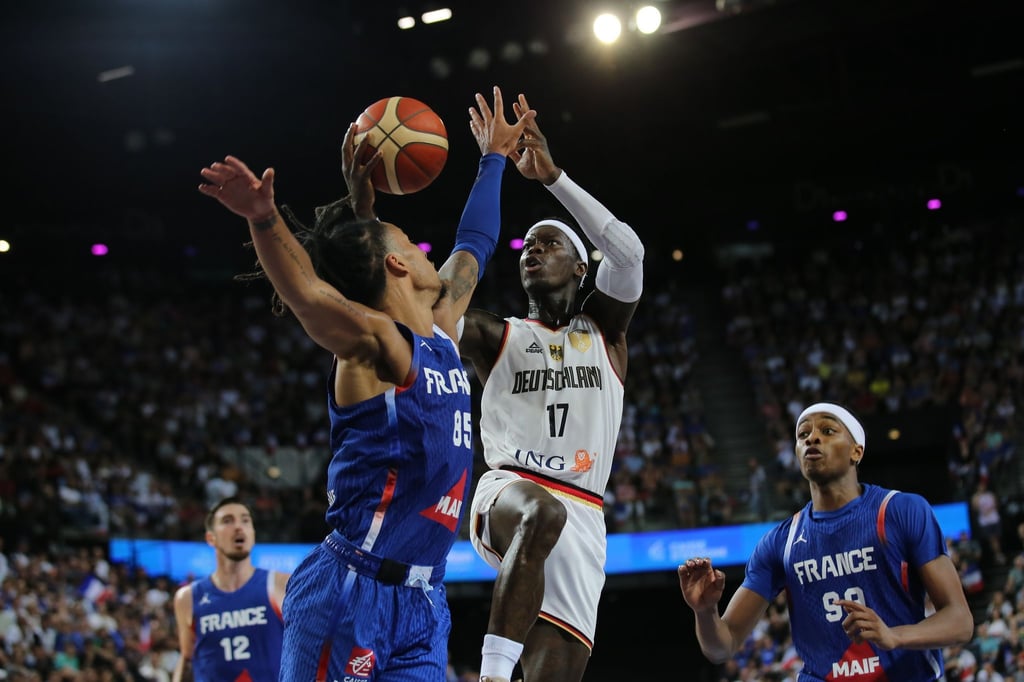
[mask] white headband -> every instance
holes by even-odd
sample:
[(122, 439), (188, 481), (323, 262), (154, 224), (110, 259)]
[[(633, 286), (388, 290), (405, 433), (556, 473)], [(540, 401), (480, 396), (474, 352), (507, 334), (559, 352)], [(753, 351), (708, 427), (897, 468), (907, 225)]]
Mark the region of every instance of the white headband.
[(808, 415), (816, 413), (824, 413), (832, 416), (840, 421), (848, 430), (851, 434), (855, 442), (865, 448), (865, 430), (858, 420), (846, 409), (838, 405), (832, 403), (820, 402), (812, 405), (804, 409), (798, 418), (796, 423), (799, 430), (799, 425)]
[(557, 228), (571, 240), (581, 260), (585, 262), (589, 263), (589, 259), (588, 252), (582, 240), (572, 228), (566, 223), (556, 219), (544, 219), (539, 221), (529, 228), (528, 232), (538, 227), (547, 225)]

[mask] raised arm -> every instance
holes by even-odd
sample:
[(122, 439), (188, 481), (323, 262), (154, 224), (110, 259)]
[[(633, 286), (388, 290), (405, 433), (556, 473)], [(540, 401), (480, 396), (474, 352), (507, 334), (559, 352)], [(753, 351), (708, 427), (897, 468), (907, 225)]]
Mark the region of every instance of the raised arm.
[(200, 171), (206, 183), (199, 185), (200, 192), (214, 198), (231, 211), (247, 220), (255, 249), (261, 265), (278, 294), (314, 341), (339, 357), (375, 366), (381, 379), (395, 383), (405, 381), (411, 361), (411, 349), (390, 318), (371, 308), (349, 300), (315, 274), (309, 255), (282, 219), (274, 202), (274, 170), (268, 167), (259, 179), (240, 159), (228, 155), (223, 162), (216, 162)]
[[(617, 346), (622, 345), (624, 354), (625, 334), (642, 292), (644, 247), (639, 238), (630, 226), (619, 220), (601, 203), (569, 178), (565, 172), (553, 162), (547, 140), (533, 119), (526, 127), (520, 148), (510, 155), (520, 173), (526, 178), (540, 180), (576, 220), (587, 237), (604, 255), (597, 268), (595, 279), (595, 291), (584, 304), (584, 310), (598, 321), (610, 345)], [(517, 102), (512, 105), (517, 116), (529, 110), (526, 98), (520, 94)]]
[(493, 86), (493, 110), (481, 93), (475, 93), (476, 107), (469, 107), (470, 127), (481, 153), (478, 173), (463, 210), (457, 230), (452, 253), (439, 270), (440, 277), (447, 285), (447, 294), (435, 310), (435, 317), (446, 328), (453, 328), (468, 308), (471, 296), (496, 248), (501, 225), (500, 190), (506, 159), (514, 150), (526, 127), (536, 115), (532, 110), (523, 110), (515, 124), (510, 124), (506, 119), (501, 88)]

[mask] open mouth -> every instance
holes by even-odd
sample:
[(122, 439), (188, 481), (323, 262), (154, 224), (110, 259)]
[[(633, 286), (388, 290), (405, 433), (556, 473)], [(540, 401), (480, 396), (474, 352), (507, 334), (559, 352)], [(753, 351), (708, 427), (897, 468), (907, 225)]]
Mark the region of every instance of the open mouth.
[(524, 271), (530, 273), (535, 272), (543, 267), (543, 262), (535, 258), (527, 258), (523, 263), (523, 267)]

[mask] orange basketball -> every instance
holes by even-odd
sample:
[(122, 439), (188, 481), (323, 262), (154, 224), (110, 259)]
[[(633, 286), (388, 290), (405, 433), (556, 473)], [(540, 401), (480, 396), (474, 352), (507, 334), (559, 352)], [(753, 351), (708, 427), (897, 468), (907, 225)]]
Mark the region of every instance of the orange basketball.
[(394, 96), (377, 101), (365, 109), (357, 119), (357, 134), (354, 141), (358, 144), (364, 137), (370, 137), (364, 161), (378, 149), (382, 151), (382, 160), (372, 173), (371, 180), (377, 191), (398, 195), (414, 193), (424, 188), (437, 178), (444, 166), (448, 155), (448, 141), (445, 127), (439, 116), (423, 102), (409, 97)]

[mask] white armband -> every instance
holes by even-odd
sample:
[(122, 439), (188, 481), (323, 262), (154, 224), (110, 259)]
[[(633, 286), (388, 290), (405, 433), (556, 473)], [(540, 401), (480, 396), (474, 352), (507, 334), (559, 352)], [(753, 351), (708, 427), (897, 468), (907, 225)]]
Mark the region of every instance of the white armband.
[(644, 247), (639, 238), (630, 226), (619, 220), (602, 204), (572, 180), (563, 169), (558, 179), (547, 188), (575, 218), (584, 233), (603, 254), (604, 259), (599, 263), (595, 280), (597, 289), (617, 300), (630, 303), (638, 300), (642, 292)]

